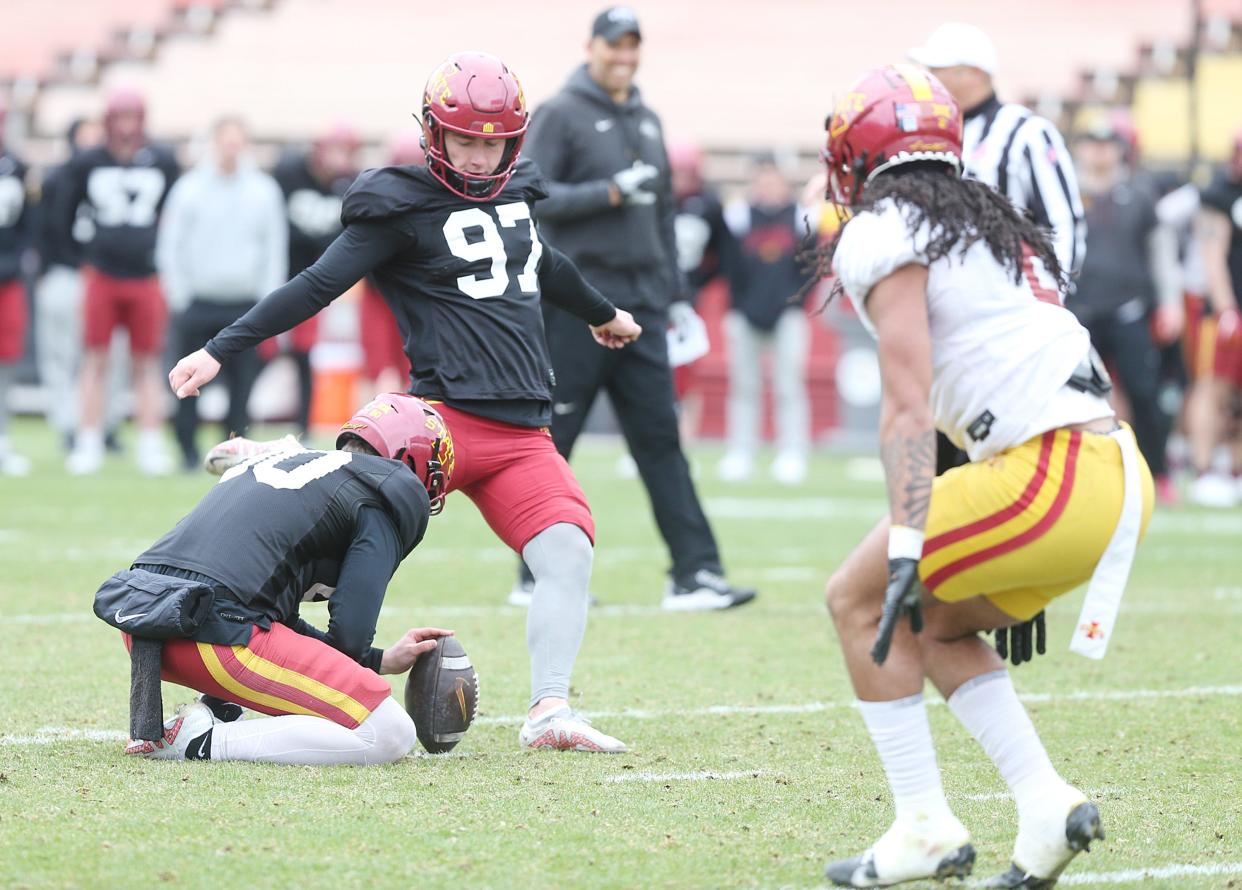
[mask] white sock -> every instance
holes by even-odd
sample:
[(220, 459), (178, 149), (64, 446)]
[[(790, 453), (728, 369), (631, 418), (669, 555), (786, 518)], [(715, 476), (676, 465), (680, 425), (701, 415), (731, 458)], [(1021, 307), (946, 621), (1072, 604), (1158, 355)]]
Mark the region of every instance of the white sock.
[(309, 765), (369, 765), (394, 762), (407, 754), (416, 740), (414, 724), (398, 703), (390, 698), (381, 703), (356, 729), (351, 730), (323, 718), (305, 715), (276, 716), (216, 724), (212, 730), (210, 759)]
[(82, 428), (75, 433), (75, 448), (80, 451), (94, 454), (104, 452), (104, 437), (102, 431), (96, 428)]
[(1065, 786), (1064, 782), (1053, 766), (1025, 709), (1018, 699), (1007, 670), (984, 673), (962, 684), (948, 700), (949, 707), (960, 722), (978, 741), (997, 768), (1014, 795), (1020, 815), (1053, 790)]
[(858, 701), (858, 705), (881, 760), (894, 798), (897, 819), (922, 819), (951, 812), (944, 794), (922, 693), (907, 698), (883, 702)]
[(152, 429), (143, 429), (139, 431), (138, 438), (138, 451), (145, 453), (163, 453), (165, 446), (165, 438), (162, 430), (156, 428)]

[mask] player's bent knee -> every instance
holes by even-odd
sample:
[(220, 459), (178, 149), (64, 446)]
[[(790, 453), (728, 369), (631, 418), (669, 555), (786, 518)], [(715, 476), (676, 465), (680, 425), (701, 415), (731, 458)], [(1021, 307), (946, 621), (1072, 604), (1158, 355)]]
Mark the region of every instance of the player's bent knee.
[(404, 757), (413, 749), (417, 739), (416, 727), (413, 721), (394, 699), (387, 699), (371, 714), (359, 729), (368, 728), (374, 733), (370, 762), (378, 764), (394, 763)]
[(848, 611), (849, 591), (848, 576), (843, 570), (839, 569), (830, 576), (825, 588), (825, 599), (828, 610), (833, 620), (839, 622)]

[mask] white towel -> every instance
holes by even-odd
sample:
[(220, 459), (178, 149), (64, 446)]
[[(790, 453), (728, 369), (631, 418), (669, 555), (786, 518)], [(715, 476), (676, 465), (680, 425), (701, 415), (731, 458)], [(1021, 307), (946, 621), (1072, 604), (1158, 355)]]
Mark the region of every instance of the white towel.
[(1125, 426), (1109, 435), (1119, 443), (1122, 459), (1124, 492), (1120, 515), (1111, 539), (1093, 573), (1070, 645), (1071, 651), (1096, 660), (1103, 658), (1111, 638), (1135, 554), (1142, 525), (1143, 509), (1139, 456), (1135, 439), (1129, 427)]

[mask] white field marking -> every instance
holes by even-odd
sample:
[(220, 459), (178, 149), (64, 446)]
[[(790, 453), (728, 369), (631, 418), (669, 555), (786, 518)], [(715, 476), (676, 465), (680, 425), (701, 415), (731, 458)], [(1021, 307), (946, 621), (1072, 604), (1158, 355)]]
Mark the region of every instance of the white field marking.
[(1236, 536), (1242, 533), (1242, 513), (1186, 513), (1157, 511), (1152, 517), (1148, 531), (1159, 533), (1186, 533)]
[(740, 779), (757, 778), (766, 774), (767, 770), (756, 769), (741, 771), (702, 771), (663, 773), (643, 772), (622, 773), (606, 777), (604, 781), (608, 783), (642, 782), (659, 783), (679, 781), (704, 781), (719, 780), (723, 781)]
[[(629, 719), (642, 720), (704, 716), (717, 717), (760, 715), (809, 714), (856, 707), (854, 702), (810, 702), (801, 704), (756, 705), (748, 706), (719, 705), (696, 709), (658, 710), (630, 709), (603, 711), (582, 711), (583, 716), (593, 719)], [(1161, 690), (1138, 689), (1086, 691), (1066, 694), (1040, 693), (1019, 695), (1020, 701), (1037, 703), (1055, 703), (1093, 701), (1120, 701), (1219, 696), (1242, 697), (1242, 685), (1226, 686), (1200, 686)], [(121, 731), (81, 730), (57, 727), (42, 727), (30, 736), (0, 736), (0, 744), (44, 744), (76, 738), (93, 739), (114, 739), (126, 737)], [(478, 725), (501, 726), (522, 724), (524, 715), (481, 715), (473, 722)], [(926, 703), (932, 706), (945, 705), (942, 699), (929, 697)]]
[(1218, 587), (1213, 590), (1213, 597), (1217, 600), (1242, 600), (1242, 588), (1234, 587)]
[[(854, 702), (807, 702), (809, 703), (741, 706), (719, 705), (694, 709), (662, 710), (628, 709), (601, 711), (582, 711), (583, 716), (592, 719), (631, 719), (642, 720), (680, 717), (809, 714), (856, 707)], [(1242, 697), (1242, 685), (1188, 687), (1180, 689), (1158, 690), (1143, 689), (1086, 691), (1073, 693), (1035, 693), (1018, 695), (1021, 701), (1035, 703), (1053, 703), (1091, 701), (1118, 701), (1215, 696)], [(481, 725), (516, 725), (524, 722), (524, 715), (493, 715), (477, 717), (475, 723)], [(938, 697), (927, 697), (927, 704), (934, 706), (944, 705), (944, 701)]]
[(6, 544), (21, 540), (23, 536), (22, 530), (17, 529), (0, 529), (0, 544)]
[(705, 511), (714, 519), (781, 521), (834, 520), (879, 519), (888, 509), (887, 502), (879, 499), (829, 498), (798, 498), (778, 499), (718, 497), (707, 499), (704, 503)]
[(773, 582), (795, 582), (819, 580), (823, 581), (827, 580), (828, 571), (811, 566), (775, 566), (770, 568), (753, 571), (747, 574), (758, 580)]
[(847, 478), (853, 481), (875, 483), (883, 483), (886, 477), (882, 461), (874, 457), (854, 457), (846, 461), (845, 468), (845, 474)]
[(112, 730), (87, 730), (63, 727), (45, 726), (37, 729), (30, 735), (0, 735), (0, 745), (9, 746), (24, 746), (43, 745), (61, 742), (82, 740), (91, 741), (127, 741), (129, 737), (127, 732)]
[[(1105, 885), (1135, 883), (1155, 879), (1182, 878), (1196, 876), (1209, 876), (1242, 874), (1242, 861), (1231, 863), (1215, 863), (1203, 865), (1187, 864), (1173, 864), (1110, 872), (1094, 872), (1072, 873), (1061, 876), (1057, 885)], [(986, 885), (986, 880), (971, 880), (966, 886), (975, 887), (982, 887)]]
[[(949, 799), (955, 799), (981, 802), (1013, 799), (1012, 792), (1004, 791), (976, 794), (948, 794)], [(1130, 789), (1109, 787), (1094, 789), (1081, 789), (1083, 794), (1090, 798), (1097, 798), (1128, 793)]]
[(0, 615), (0, 624), (17, 624), (30, 625), (84, 623), (93, 620), (97, 620), (93, 613), (82, 611), (84, 612), (63, 612), (32, 614)]

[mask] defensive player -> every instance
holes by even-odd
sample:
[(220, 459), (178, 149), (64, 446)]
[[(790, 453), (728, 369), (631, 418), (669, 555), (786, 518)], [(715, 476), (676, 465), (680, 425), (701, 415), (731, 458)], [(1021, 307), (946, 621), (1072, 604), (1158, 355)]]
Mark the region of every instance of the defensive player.
[[(1001, 657), (978, 634), (1003, 627), (1019, 658), (1030, 658), (1030, 622), (1051, 600), (1090, 579), (1089, 617), (1072, 646), (1098, 658), (1111, 633), (1115, 607), (1153, 503), (1152, 481), (1128, 428), (1116, 425), (1085, 331), (1057, 298), (1062, 269), (1044, 231), (1016, 212), (1008, 200), (981, 182), (961, 179), (961, 114), (952, 97), (934, 77), (910, 65), (871, 71), (849, 91), (828, 120), (827, 162), (831, 195), (854, 212), (835, 243), (834, 271), (864, 323), (877, 336), (883, 386), (880, 437), (891, 511), (831, 577), (826, 596), (863, 716), (883, 763), (897, 807), (894, 825), (862, 855), (830, 864), (827, 876), (840, 886), (869, 887), (970, 872), (974, 857), (969, 833), (950, 810), (943, 791), (921, 692), (929, 678), (996, 765), (1014, 795), (1020, 821), (1011, 867), (992, 887), (1050, 887), (1075, 854), (1102, 834), (1098, 810), (1056, 772), (1016, 694)], [(934, 479), (936, 427), (969, 453), (972, 462)]]
[(71, 474), (92, 474), (102, 467), (104, 450), (103, 419), (108, 352), (115, 328), (125, 326), (129, 333), (139, 437), (135, 454), (139, 471), (154, 475), (170, 473), (174, 466), (164, 444), (160, 365), (168, 312), (153, 262), (158, 221), (167, 193), (181, 170), (170, 151), (149, 141), (145, 131), (145, 104), (142, 96), (130, 90), (119, 90), (110, 96), (104, 116), (105, 144), (77, 155), (66, 165), (68, 183), (56, 216), (62, 231), (72, 232), (80, 204), (86, 204), (94, 221), (94, 237), (84, 246), (84, 352), (80, 374), (80, 427), (66, 465)]
[(380, 168), (363, 174), (344, 198), (344, 231), (320, 260), (174, 368), (169, 379), (179, 399), (195, 394), (233, 353), (306, 319), (368, 274), (398, 319), (412, 366), (412, 393), (435, 402), (454, 438), (457, 466), (452, 483), (474, 501), (498, 536), (526, 559), (537, 581), (526, 628), (532, 676), (530, 711), (518, 738), (523, 746), (610, 752), (625, 751), (623, 743), (594, 729), (568, 706), (569, 678), (585, 628), (594, 528), (588, 502), (567, 463), (557, 454), (549, 434), (552, 376), (540, 309), (541, 297), (583, 318), (600, 344), (617, 349), (634, 340), (642, 329), (585, 282), (565, 256), (541, 243), (531, 211), (545, 190), (535, 167), (519, 157), (528, 117), (520, 84), (499, 59), (482, 53), (457, 53), (435, 69), (422, 103), (428, 165)]
[[(165, 640), (161, 654), (162, 679), (204, 692), (204, 700), (182, 708), (164, 725), (163, 738), (131, 741), (125, 753), (164, 759), (238, 760), (302, 764), (372, 764), (396, 761), (413, 747), (416, 729), (380, 674), (400, 674), (450, 630), (414, 628), (384, 651), (371, 645), (387, 585), (395, 569), (422, 539), (430, 513), (438, 511), (452, 466), (452, 442), (436, 410), (414, 397), (398, 396), (366, 422), (380, 429), (401, 461), (383, 458), (347, 424), (334, 451), (277, 450), (234, 467), (178, 525), (137, 558), (131, 570), (114, 575), (97, 594), (96, 612), (125, 631), (156, 608), (133, 605), (135, 594), (157, 602), (196, 582), (215, 588), (214, 602), (192, 638)], [(329, 629), (323, 632), (297, 616), (302, 601), (328, 599)], [(239, 705), (273, 716), (269, 719), (237, 721)]]

